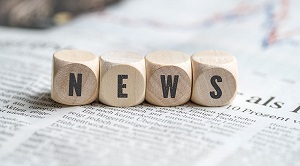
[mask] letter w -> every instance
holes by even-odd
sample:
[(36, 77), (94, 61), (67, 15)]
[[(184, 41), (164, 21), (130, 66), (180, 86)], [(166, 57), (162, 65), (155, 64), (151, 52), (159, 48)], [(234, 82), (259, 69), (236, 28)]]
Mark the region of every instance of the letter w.
[(174, 75), (174, 81), (172, 84), (172, 76), (170, 75), (167, 76), (167, 83), (165, 80), (165, 75), (161, 75), (161, 80), (162, 88), (163, 96), (164, 98), (168, 98), (169, 95), (168, 94), (170, 90), (171, 98), (175, 98), (177, 87), (179, 76), (180, 75)]

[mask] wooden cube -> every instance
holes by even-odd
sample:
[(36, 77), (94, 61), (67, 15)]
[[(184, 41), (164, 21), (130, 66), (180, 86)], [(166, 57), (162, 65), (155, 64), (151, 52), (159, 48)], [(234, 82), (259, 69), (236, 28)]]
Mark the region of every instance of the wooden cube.
[(91, 53), (85, 51), (75, 50), (62, 50), (54, 53), (53, 58), (52, 84), (51, 94), (51, 98), (55, 101), (63, 104), (70, 105), (82, 105), (90, 103), (94, 101), (97, 97), (98, 92), (99, 72), (99, 60), (97, 56)]
[(203, 51), (195, 54), (191, 57), (193, 72), (193, 87), (191, 100), (195, 103), (205, 106), (221, 106), (226, 105), (232, 101), (236, 95), (237, 91), (237, 77), (238, 73), (237, 62), (235, 57), (225, 52), (219, 51)]
[(110, 106), (121, 106), (119, 107), (132, 106), (137, 105), (143, 102), (145, 98), (146, 79), (145, 62), (144, 57), (136, 53), (128, 52), (108, 52), (100, 57), (100, 76), (99, 97), (99, 101)]
[(149, 103), (160, 106), (175, 106), (183, 104), (189, 101), (191, 95), (192, 75), (190, 57), (185, 54), (181, 52), (173, 51), (158, 51), (148, 54), (145, 59), (146, 63), (147, 82), (146, 93), (146, 99)]

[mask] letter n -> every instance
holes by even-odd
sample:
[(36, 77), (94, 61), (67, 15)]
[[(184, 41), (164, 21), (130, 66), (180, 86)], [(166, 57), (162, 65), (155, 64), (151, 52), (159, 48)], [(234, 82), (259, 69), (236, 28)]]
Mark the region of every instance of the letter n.
[(77, 79), (76, 81), (75, 75), (74, 73), (70, 73), (69, 80), (69, 96), (73, 96), (73, 89), (75, 90), (76, 96), (81, 96), (82, 84), (82, 74), (78, 73), (77, 75)]

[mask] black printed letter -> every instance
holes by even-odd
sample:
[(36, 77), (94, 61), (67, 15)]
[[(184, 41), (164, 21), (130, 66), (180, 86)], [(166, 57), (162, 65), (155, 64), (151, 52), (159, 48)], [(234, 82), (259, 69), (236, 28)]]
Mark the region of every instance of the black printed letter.
[(69, 96), (73, 96), (73, 87), (75, 90), (75, 92), (77, 96), (81, 96), (82, 82), (82, 74), (78, 73), (77, 78), (77, 82), (75, 76), (75, 74), (74, 73), (70, 73), (69, 78)]
[(299, 109), (300, 111), (300, 106), (298, 107), (293, 111), (291, 112), (298, 113)]
[(123, 84), (123, 79), (128, 79), (128, 75), (118, 75), (118, 98), (127, 98), (128, 96), (128, 94), (124, 94), (123, 92), (123, 88), (126, 88), (126, 84)]
[(168, 98), (168, 93), (170, 88), (170, 90), (171, 98), (175, 98), (177, 87), (179, 76), (180, 75), (174, 75), (174, 83), (172, 83), (172, 76), (170, 75), (167, 76), (167, 84), (165, 80), (165, 75), (161, 75), (161, 80), (163, 95), (164, 98)]
[(211, 83), (215, 90), (216, 90), (217, 94), (213, 91), (210, 92), (210, 96), (214, 99), (217, 99), (221, 97), (222, 96), (222, 92), (220, 88), (216, 83), (216, 81), (218, 82), (222, 82), (222, 78), (219, 76), (216, 75), (211, 78)]

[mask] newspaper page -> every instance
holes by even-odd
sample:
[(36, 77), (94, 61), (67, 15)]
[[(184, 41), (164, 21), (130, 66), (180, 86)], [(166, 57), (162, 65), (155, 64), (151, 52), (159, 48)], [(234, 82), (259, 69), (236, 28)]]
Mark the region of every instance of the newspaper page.
[[(35, 30), (0, 27), (0, 166), (20, 165), (31, 166), (75, 166), (88, 165), (117, 166), (121, 165), (132, 166), (150, 165), (169, 166), (205, 165), (220, 166), (245, 166), (249, 165), (264, 166), (300, 166), (300, 160), (300, 55), (300, 34), (299, 1), (293, 0), (213, 1), (128, 0), (99, 12), (82, 15), (69, 24), (47, 30)], [(238, 61), (239, 71), (239, 85), (237, 97), (231, 104), (221, 107), (203, 107), (190, 102), (184, 105), (175, 107), (157, 107), (145, 102), (138, 106), (123, 108), (105, 106), (96, 101), (91, 104), (82, 106), (67, 106), (56, 103), (50, 98), (51, 84), (52, 56), (54, 52), (63, 49), (85, 49), (100, 55), (106, 51), (117, 50), (135, 51), (143, 55), (156, 50), (178, 50), (190, 54), (203, 50), (225, 50), (235, 55)]]

